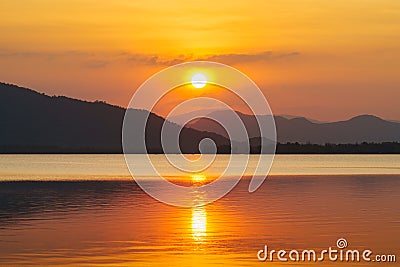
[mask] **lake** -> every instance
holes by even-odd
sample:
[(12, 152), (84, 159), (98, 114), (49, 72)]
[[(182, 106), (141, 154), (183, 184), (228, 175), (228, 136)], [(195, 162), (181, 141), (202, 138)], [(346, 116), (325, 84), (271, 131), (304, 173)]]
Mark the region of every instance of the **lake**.
[[(257, 258), (257, 252), (267, 245), (269, 250), (300, 250), (313, 249), (317, 251), (337, 246), (338, 238), (346, 238), (348, 249), (371, 250), (374, 255), (400, 255), (400, 155), (276, 155), (269, 177), (255, 193), (249, 193), (247, 189), (249, 181), (246, 177), (225, 197), (206, 206), (190, 208), (178, 208), (158, 202), (143, 192), (130, 176), (122, 155), (0, 155), (0, 266), (15, 266), (27, 265), (48, 266), (60, 265), (71, 266), (221, 266), (310, 265), (310, 262), (282, 262), (278, 260), (262, 262)], [(153, 160), (166, 176), (192, 181), (193, 177), (183, 177), (166, 163), (162, 155), (151, 155)], [(228, 155), (218, 155), (213, 167), (201, 173), (205, 178), (212, 177), (224, 167), (228, 159)], [(346, 265), (351, 266), (355, 263), (325, 260), (311, 265), (331, 266)], [(395, 263), (361, 262), (356, 266), (394, 266)], [(255, 161), (253, 154), (250, 158), (250, 166), (244, 175), (250, 175)], [(142, 170), (144, 179), (152, 179), (145, 175), (147, 170)]]

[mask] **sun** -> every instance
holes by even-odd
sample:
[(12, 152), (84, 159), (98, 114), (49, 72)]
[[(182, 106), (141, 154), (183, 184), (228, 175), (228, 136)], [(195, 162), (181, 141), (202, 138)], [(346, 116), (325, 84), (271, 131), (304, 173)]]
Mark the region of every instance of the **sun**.
[(207, 80), (206, 76), (200, 73), (196, 73), (198, 74), (193, 75), (192, 80), (191, 79), (192, 85), (196, 88), (202, 88), (207, 84)]

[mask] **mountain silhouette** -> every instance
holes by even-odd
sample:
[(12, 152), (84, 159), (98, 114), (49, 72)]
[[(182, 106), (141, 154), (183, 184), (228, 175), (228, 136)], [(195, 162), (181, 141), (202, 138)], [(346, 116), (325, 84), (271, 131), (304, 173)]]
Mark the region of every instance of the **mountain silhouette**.
[[(0, 83), (0, 121), (1, 125), (0, 136), (0, 152), (41, 153), (71, 152), (94, 153), (122, 153), (121, 141), (123, 120), (126, 109), (116, 106), (110, 105), (100, 101), (92, 102), (83, 101), (62, 96), (50, 96), (28, 89), (8, 84)], [(171, 129), (181, 127), (165, 120), (161, 117), (147, 111), (130, 109), (138, 121), (143, 120), (149, 115), (146, 131), (146, 143), (149, 153), (163, 153), (161, 146), (161, 129), (164, 123)], [(180, 141), (180, 147), (183, 153), (199, 153), (199, 142), (206, 137), (215, 141), (219, 152), (230, 152), (230, 141), (216, 133), (204, 132), (189, 128), (185, 128), (181, 130)], [(144, 153), (146, 152), (132, 149), (131, 153)], [(168, 151), (173, 154), (180, 151)]]
[[(277, 133), (277, 138), (279, 143), (295, 142), (302, 143), (322, 144), (329, 143), (351, 143), (374, 142), (400, 142), (400, 123), (384, 120), (372, 115), (361, 115), (345, 121), (331, 122), (313, 122), (303, 117), (287, 118), (280, 116), (274, 116)], [(190, 121), (187, 126), (198, 130), (214, 132), (226, 137), (226, 131), (216, 122), (206, 118), (201, 118)], [(242, 120), (250, 138), (255, 138), (260, 137), (260, 133), (257, 122), (256, 116), (236, 112)], [(217, 118), (225, 118), (231, 113), (225, 110), (223, 111), (214, 111), (210, 116)]]
[[(0, 83), (0, 153), (122, 153), (122, 126), (126, 109), (99, 101), (91, 102), (74, 99), (62, 96), (50, 96), (28, 89), (9, 84)], [(275, 115), (278, 141), (278, 152), (287, 153), (345, 153), (349, 151), (356, 153), (398, 153), (400, 147), (398, 143), (387, 143), (400, 141), (400, 123), (387, 121), (371, 115), (361, 115), (346, 121), (323, 123), (316, 123), (300, 117), (290, 118)], [(231, 143), (227, 138), (227, 133), (220, 125), (208, 119), (201, 118), (189, 122), (181, 131), (179, 137), (180, 150), (184, 153), (199, 153), (199, 145), (201, 140), (208, 138), (214, 140), (218, 153), (229, 153), (231, 149), (235, 153), (247, 153), (244, 141), (234, 135)], [(166, 152), (161, 145), (161, 130), (163, 126), (173, 131), (177, 131), (182, 127), (150, 112), (144, 110), (128, 109), (138, 123), (142, 122), (148, 117), (145, 139), (148, 153), (180, 153), (174, 148), (167, 145)], [(249, 135), (252, 153), (259, 153), (261, 138), (269, 149), (276, 146), (275, 142), (261, 136), (255, 116), (245, 114), (237, 112), (244, 124)], [(354, 144), (364, 142), (387, 142), (381, 145), (374, 144), (359, 146), (320, 146), (325, 143), (338, 144)], [(137, 140), (133, 139), (132, 144), (126, 152), (133, 153), (146, 153), (134, 145)], [(224, 110), (213, 111), (213, 117), (217, 118), (229, 114)], [(205, 152), (212, 151), (213, 147), (206, 147)], [(315, 146), (303, 145), (309, 143)]]

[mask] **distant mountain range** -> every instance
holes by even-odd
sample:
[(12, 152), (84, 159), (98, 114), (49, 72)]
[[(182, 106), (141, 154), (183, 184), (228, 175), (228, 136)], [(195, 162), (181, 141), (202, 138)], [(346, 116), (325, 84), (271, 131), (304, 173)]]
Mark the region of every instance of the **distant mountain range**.
[[(123, 119), (126, 109), (99, 101), (93, 102), (83, 101), (62, 96), (50, 96), (28, 89), (0, 82), (0, 153), (121, 153), (121, 133)], [(278, 143), (293, 142), (319, 144), (330, 143), (392, 142), (400, 142), (400, 123), (387, 121), (371, 115), (361, 115), (346, 121), (323, 123), (310, 121), (304, 118), (287, 118), (280, 116), (275, 117), (277, 131)], [(217, 145), (218, 153), (226, 153), (230, 151), (230, 144), (225, 132), (218, 124), (206, 119), (198, 119), (190, 122), (181, 132), (180, 142), (182, 153), (199, 153), (198, 144), (203, 138), (211, 138)], [(139, 120), (149, 116), (146, 133), (146, 144), (150, 153), (163, 153), (160, 136), (161, 128), (164, 123), (173, 129), (180, 126), (148, 111), (129, 109)], [(248, 131), (252, 148), (256, 148), (260, 142), (260, 136), (256, 121), (255, 116), (238, 113)], [(226, 116), (226, 110), (210, 111), (214, 117)], [(241, 147), (243, 140), (235, 140), (231, 143), (234, 150)], [(132, 149), (131, 153), (141, 153), (145, 152)]]
[[(361, 115), (345, 121), (331, 122), (313, 122), (303, 117), (286, 118), (282, 116), (274, 116), (276, 125), (278, 142), (282, 143), (293, 142), (318, 144), (333, 143), (350, 143), (373, 142), (400, 142), (400, 123), (384, 120), (372, 115)], [(187, 127), (203, 131), (208, 131), (217, 133), (223, 136), (227, 136), (225, 131), (220, 124), (206, 118), (200, 118), (189, 122)], [(236, 112), (242, 120), (250, 137), (251, 138), (260, 137), (260, 133), (257, 122), (256, 116)], [(229, 111), (214, 111), (208, 115), (221, 120), (227, 121), (227, 117), (232, 115)]]
[[(208, 109), (196, 110), (189, 112), (173, 116), (168, 118), (168, 120), (177, 124), (181, 125), (187, 121), (189, 119), (200, 114), (204, 114), (205, 113), (210, 115), (215, 114), (222, 112), (226, 111), (225, 110), (219, 109), (213, 109), (212, 108)], [(279, 115), (275, 115), (275, 117), (280, 117), (288, 119), (301, 118), (305, 118), (301, 116), (291, 115), (281, 114), (277, 114)], [(324, 123), (324, 121), (321, 121), (309, 118), (306, 118), (307, 120), (308, 120), (315, 123)], [(240, 112), (236, 112), (240, 114), (247, 115)], [(395, 122), (400, 122), (400, 121), (392, 121)]]

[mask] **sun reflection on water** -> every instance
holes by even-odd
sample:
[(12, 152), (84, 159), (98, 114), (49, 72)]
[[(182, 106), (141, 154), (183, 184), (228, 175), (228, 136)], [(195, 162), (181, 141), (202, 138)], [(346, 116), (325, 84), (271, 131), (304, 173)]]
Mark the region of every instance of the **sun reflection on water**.
[(205, 241), (205, 239), (207, 235), (207, 215), (206, 210), (204, 206), (200, 206), (202, 207), (196, 207), (192, 208), (192, 236), (195, 241), (200, 243)]
[[(199, 205), (192, 208), (192, 237), (196, 243), (201, 243), (205, 242), (205, 239), (207, 235), (207, 213), (205, 207), (201, 206), (204, 201), (204, 195), (198, 191), (195, 197), (195, 203)], [(191, 179), (194, 185), (202, 185), (207, 179), (206, 175), (200, 173), (196, 173), (198, 174), (191, 175)]]
[(196, 183), (203, 182), (207, 180), (207, 177), (205, 175), (201, 174), (193, 174), (195, 175), (191, 175), (191, 180)]

